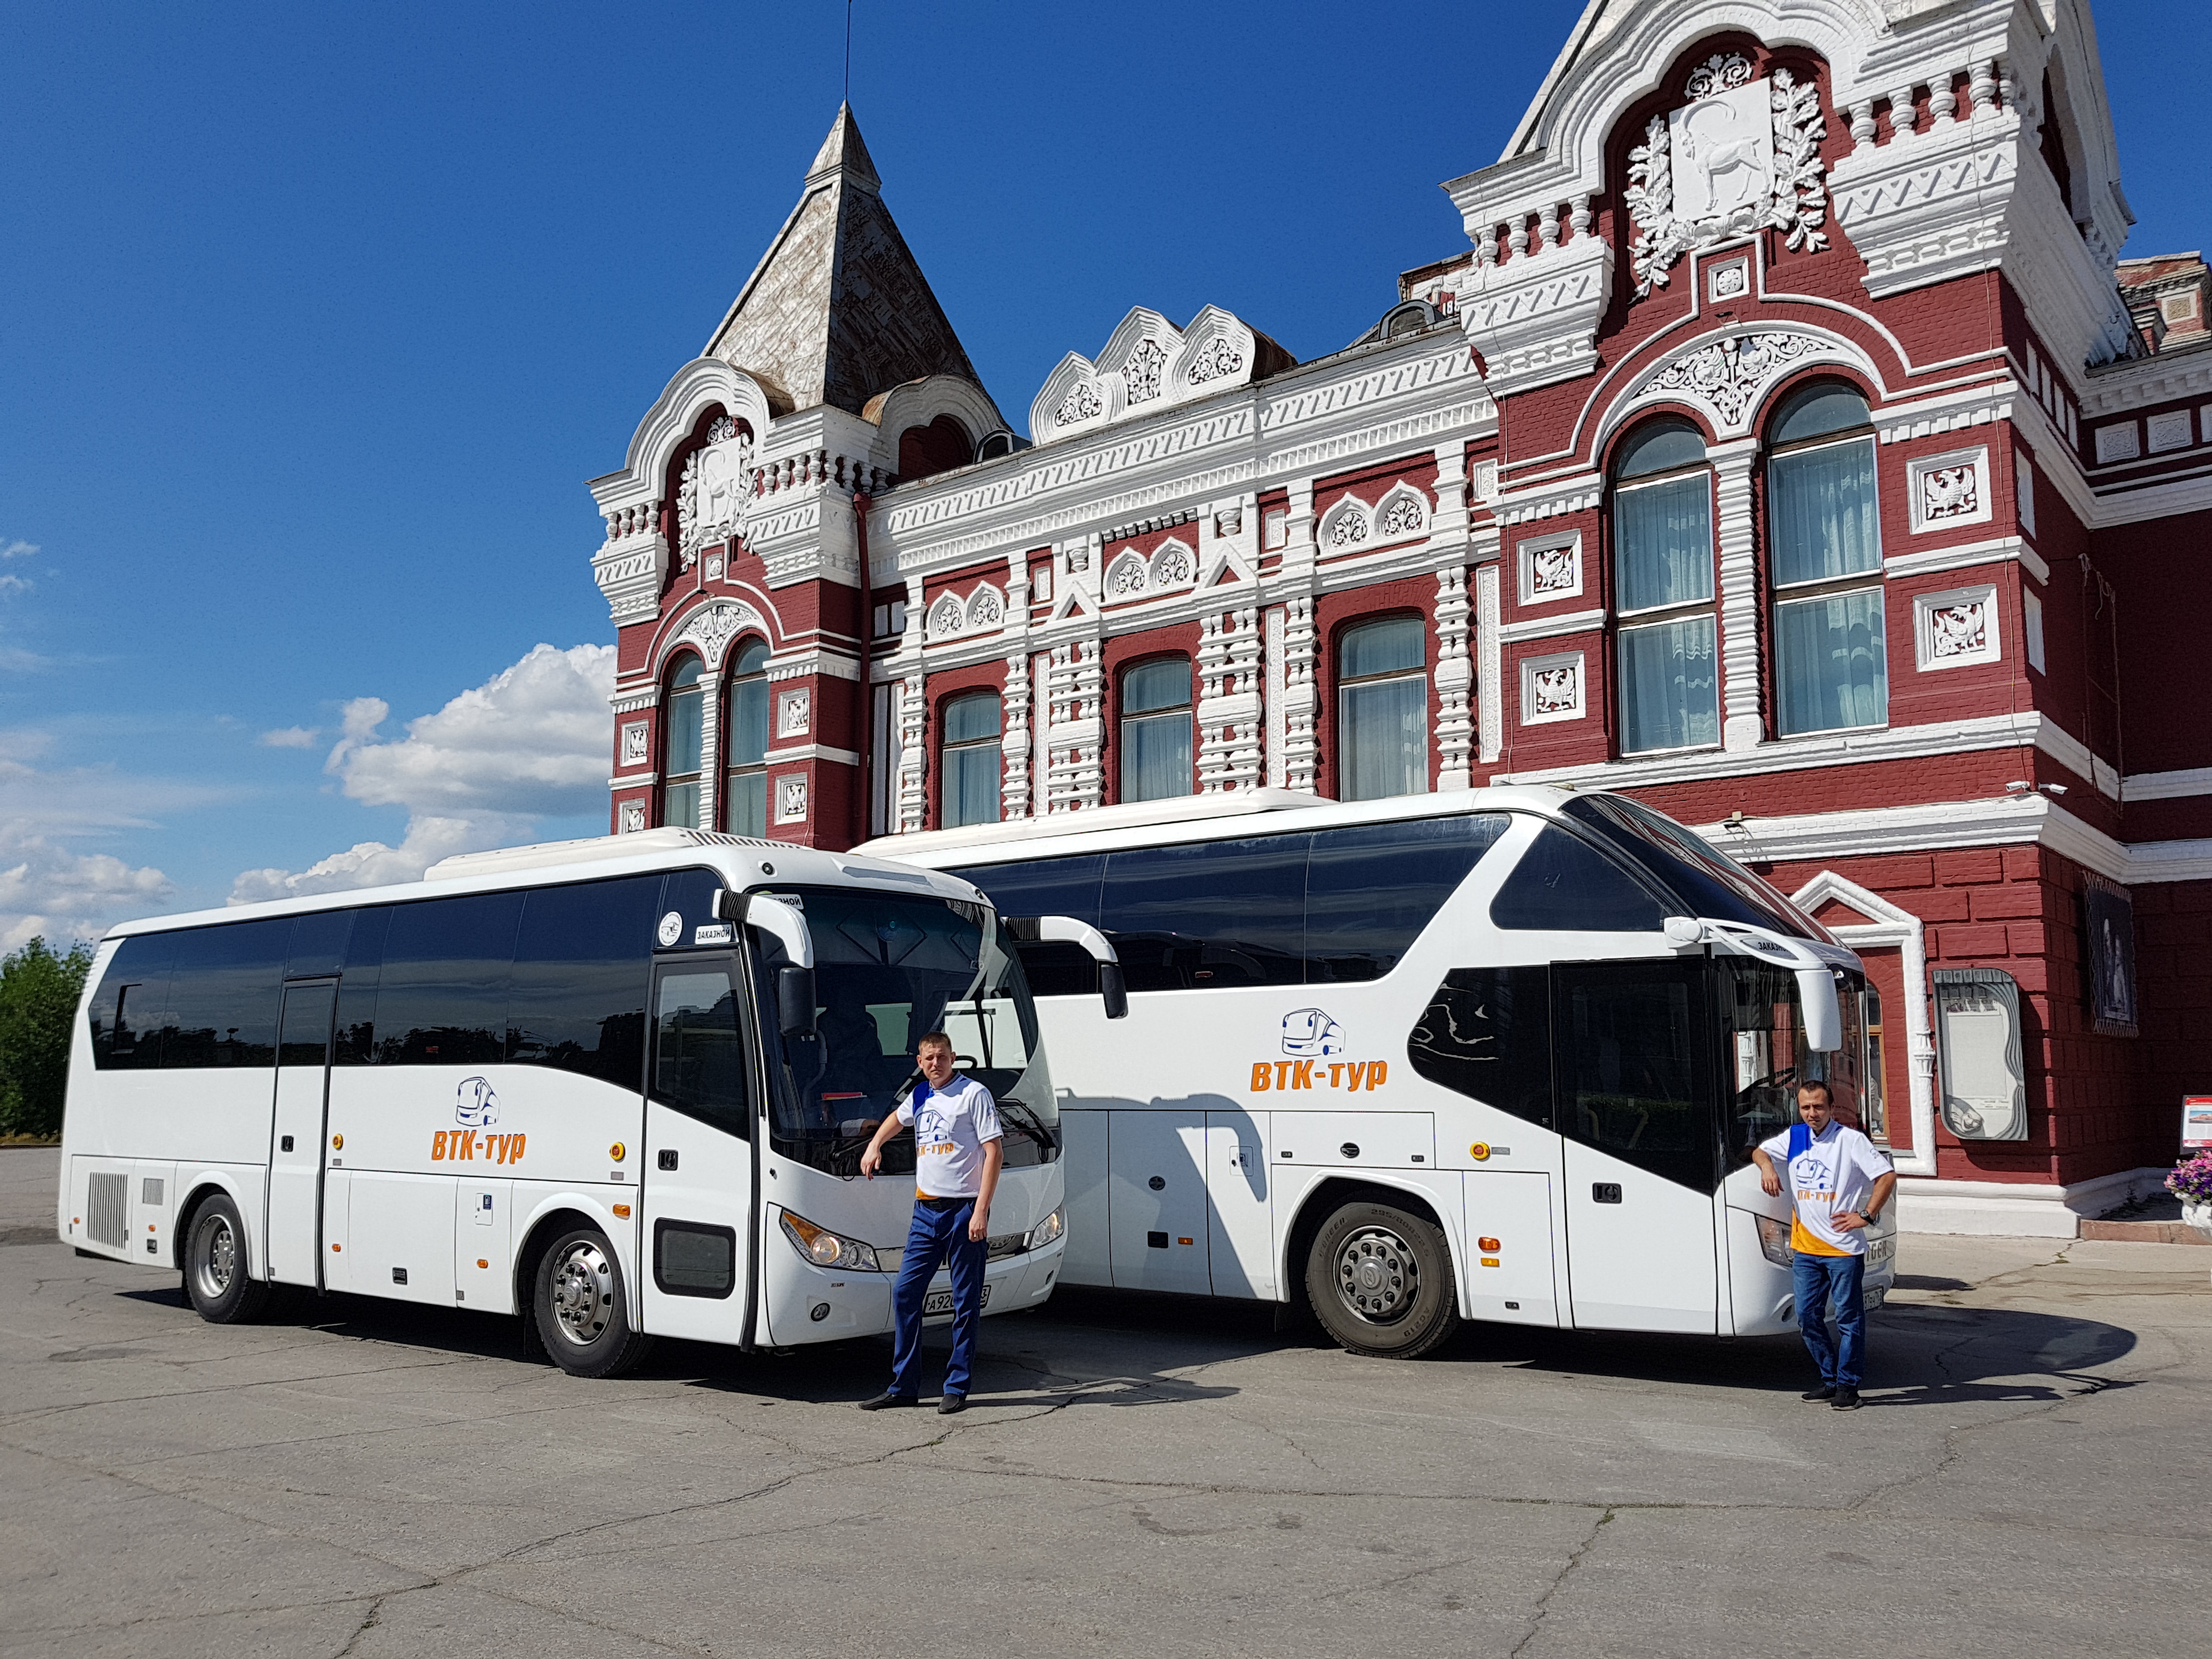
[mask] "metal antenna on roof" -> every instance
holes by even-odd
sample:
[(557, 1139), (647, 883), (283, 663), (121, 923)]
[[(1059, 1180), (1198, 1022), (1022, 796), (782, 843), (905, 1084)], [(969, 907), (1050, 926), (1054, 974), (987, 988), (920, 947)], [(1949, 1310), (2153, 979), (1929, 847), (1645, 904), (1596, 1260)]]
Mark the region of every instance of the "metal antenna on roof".
[(853, 9), (854, 0), (847, 0), (842, 101), (849, 105)]

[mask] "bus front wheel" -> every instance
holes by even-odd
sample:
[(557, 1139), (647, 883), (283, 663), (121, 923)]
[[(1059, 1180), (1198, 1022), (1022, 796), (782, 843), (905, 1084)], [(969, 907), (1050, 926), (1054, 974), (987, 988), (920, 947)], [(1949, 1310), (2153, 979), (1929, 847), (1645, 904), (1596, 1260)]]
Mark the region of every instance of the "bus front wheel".
[(586, 1227), (562, 1233), (539, 1260), (534, 1297), (535, 1316), (544, 1345), (556, 1364), (572, 1375), (595, 1378), (616, 1376), (635, 1365), (652, 1346), (652, 1337), (634, 1329), (618, 1261), (608, 1240), (596, 1229)]
[(1435, 1223), (1389, 1206), (1370, 1202), (1346, 1204), (1328, 1218), (1315, 1237), (1305, 1271), (1306, 1291), (1316, 1314), (1331, 1337), (1350, 1352), (1372, 1357), (1409, 1358), (1431, 1352), (1449, 1334), (1456, 1323), (1456, 1296), (1447, 1240)]
[(244, 1225), (235, 1204), (226, 1195), (209, 1197), (195, 1212), (186, 1237), (184, 1273), (188, 1300), (204, 1320), (218, 1323), (243, 1322), (255, 1319), (269, 1299), (270, 1285), (250, 1277)]

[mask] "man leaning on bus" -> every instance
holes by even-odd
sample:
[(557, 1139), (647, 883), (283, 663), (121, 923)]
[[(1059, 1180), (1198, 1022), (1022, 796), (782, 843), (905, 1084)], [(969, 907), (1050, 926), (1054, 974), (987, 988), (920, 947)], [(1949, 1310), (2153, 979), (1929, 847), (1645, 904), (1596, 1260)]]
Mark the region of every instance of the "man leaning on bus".
[[(1865, 1322), (1862, 1291), (1869, 1230), (1894, 1192), (1897, 1176), (1866, 1135), (1834, 1119), (1830, 1085), (1816, 1080), (1801, 1084), (1796, 1094), (1801, 1122), (1761, 1143), (1753, 1152), (1765, 1194), (1775, 1197), (1784, 1189), (1772, 1158), (1785, 1158), (1793, 1206), (1794, 1293), (1802, 1337), (1820, 1372), (1820, 1383), (1802, 1395), (1807, 1401), (1827, 1401), (1837, 1410), (1856, 1409), (1863, 1373)], [(1826, 1324), (1832, 1308), (1839, 1340), (1832, 1340)]]
[(934, 1030), (920, 1038), (915, 1056), (922, 1076), (908, 1097), (878, 1126), (860, 1161), (861, 1173), (872, 1180), (881, 1167), (881, 1148), (891, 1136), (910, 1123), (916, 1133), (916, 1200), (901, 1271), (893, 1291), (894, 1364), (890, 1388), (860, 1404), (865, 1411), (916, 1404), (918, 1399), (921, 1339), (928, 1284), (949, 1256), (953, 1306), (952, 1346), (939, 1410), (947, 1414), (965, 1409), (981, 1308), (990, 1208), (1002, 1164), (1002, 1132), (993, 1095), (979, 1083), (955, 1073), (951, 1040)]

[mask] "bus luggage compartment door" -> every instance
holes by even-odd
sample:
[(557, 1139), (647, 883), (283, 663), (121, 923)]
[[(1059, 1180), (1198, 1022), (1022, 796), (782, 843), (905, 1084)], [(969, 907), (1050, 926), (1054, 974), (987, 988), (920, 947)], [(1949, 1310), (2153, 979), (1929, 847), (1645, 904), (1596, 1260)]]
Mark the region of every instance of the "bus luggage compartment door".
[(1485, 1170), (1468, 1173), (1464, 1178), (1465, 1230), (1468, 1258), (1466, 1272), (1468, 1313), (1473, 1319), (1553, 1326), (1559, 1322), (1551, 1211), (1551, 1175), (1542, 1172)]
[(1209, 1243), (1212, 1290), (1216, 1296), (1273, 1299), (1278, 1295), (1273, 1255), (1272, 1177), (1268, 1166), (1267, 1115), (1215, 1111), (1206, 1114), (1206, 1179), (1210, 1203)]
[(1208, 1205), (1205, 1170), (1205, 1115), (1197, 1109), (1115, 1110), (1110, 1115), (1109, 1237), (1114, 1285), (1119, 1288), (1210, 1294)]
[(1060, 1282), (1109, 1287), (1114, 1283), (1110, 1248), (1109, 1178), (1109, 1110), (1067, 1110), (1064, 1103), (1060, 1119), (1066, 1198), (1066, 1238)]

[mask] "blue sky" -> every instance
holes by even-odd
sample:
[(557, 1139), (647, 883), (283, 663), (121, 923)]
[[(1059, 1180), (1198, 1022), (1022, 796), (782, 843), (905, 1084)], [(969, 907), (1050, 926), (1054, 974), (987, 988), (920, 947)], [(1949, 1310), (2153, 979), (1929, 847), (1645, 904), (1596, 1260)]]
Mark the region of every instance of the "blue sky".
[[(600, 528), (582, 480), (618, 466), (632, 428), (671, 373), (696, 353), (784, 216), (839, 100), (844, 7), (836, 0), (769, 5), (0, 6), (0, 52), (10, 65), (0, 187), (0, 943), (270, 890), (360, 842), (388, 846), (322, 866), (321, 885), (392, 872), (459, 845), (605, 830), (605, 711), (589, 692), (613, 633), (587, 568)], [(894, 213), (994, 396), (1015, 422), (1064, 351), (1094, 352), (1133, 303), (1181, 318), (1221, 303), (1307, 358), (1347, 343), (1391, 302), (1395, 273), (1465, 246), (1439, 181), (1493, 160), (1580, 9), (1576, 0), (1418, 11), (1323, 3), (1061, 6), (859, 0), (852, 98)], [(2212, 27), (2196, 9), (2113, 0), (2097, 14), (2140, 252), (2203, 246), (2210, 224), (2201, 130)]]

